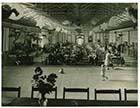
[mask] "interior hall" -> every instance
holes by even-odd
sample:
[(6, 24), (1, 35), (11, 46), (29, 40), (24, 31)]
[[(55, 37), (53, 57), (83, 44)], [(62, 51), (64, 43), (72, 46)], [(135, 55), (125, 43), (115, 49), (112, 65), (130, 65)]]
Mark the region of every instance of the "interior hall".
[(138, 3), (46, 3), (48, 2), (41, 3), (25, 2), (27, 3), (17, 2), (14, 3), (6, 2), (1, 3), (2, 16), (1, 27), (2, 63), (1, 81), (2, 85), (1, 99), (2, 106), (138, 106)]

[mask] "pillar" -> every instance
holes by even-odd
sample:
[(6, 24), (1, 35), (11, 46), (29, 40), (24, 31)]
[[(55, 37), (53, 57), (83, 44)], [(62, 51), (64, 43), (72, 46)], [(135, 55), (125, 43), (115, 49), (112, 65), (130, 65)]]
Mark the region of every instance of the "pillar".
[(128, 51), (128, 55), (130, 55), (130, 31), (128, 31), (128, 47), (129, 45)]
[(95, 33), (95, 44), (97, 41), (97, 33)]
[(9, 51), (9, 28), (7, 27), (3, 27), (3, 41), (2, 39), (3, 43), (3, 51)]
[(115, 33), (115, 43), (117, 40), (117, 32), (113, 32)]

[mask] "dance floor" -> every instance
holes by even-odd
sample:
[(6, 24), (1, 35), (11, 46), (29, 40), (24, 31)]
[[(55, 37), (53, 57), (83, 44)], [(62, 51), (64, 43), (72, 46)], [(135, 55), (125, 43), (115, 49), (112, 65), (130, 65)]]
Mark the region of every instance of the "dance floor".
[[(110, 68), (106, 73), (109, 79), (106, 81), (102, 81), (102, 78), (100, 74), (100, 67), (98, 66), (66, 66), (62, 65), (58, 66), (43, 66), (45, 65), (41, 66), (43, 70), (45, 75), (49, 75), (51, 73), (56, 73), (58, 76), (57, 82), (56, 83), (58, 90), (57, 98), (63, 98), (63, 87), (75, 87), (88, 88), (89, 86), (90, 94), (90, 99), (94, 99), (94, 89), (119, 89), (120, 87), (122, 94), (125, 94), (124, 93), (124, 88), (131, 89), (137, 89), (138, 83), (138, 76), (137, 67), (115, 67), (115, 69), (114, 70)], [(34, 73), (34, 68), (35, 70), (36, 65), (32, 65), (34, 66), (4, 66), (2, 72), (2, 86), (5, 87), (14, 87), (21, 86), (21, 97), (30, 97), (31, 95), (31, 83), (32, 77)], [(86, 97), (85, 94), (78, 94), (70, 93), (66, 95), (66, 97), (71, 98), (78, 98), (83, 99)], [(107, 95), (103, 96), (99, 96), (99, 98), (104, 99), (112, 99), (116, 99), (118, 98), (117, 95)], [(58, 73), (59, 68), (63, 68), (65, 73), (63, 74)], [(129, 97), (132, 97), (134, 100), (137, 99), (137, 95), (134, 94)], [(124, 95), (123, 95), (122, 96), (122, 100), (124, 100)]]

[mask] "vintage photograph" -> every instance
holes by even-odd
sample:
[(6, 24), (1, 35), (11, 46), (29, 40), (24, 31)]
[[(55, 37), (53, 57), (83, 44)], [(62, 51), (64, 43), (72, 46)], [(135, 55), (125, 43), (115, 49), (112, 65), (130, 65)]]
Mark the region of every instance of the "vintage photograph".
[(131, 3), (81, 3), (63, 3), (55, 2), (57, 3), (37, 2), (1, 2), (1, 19), (2, 17), (1, 26), (1, 45), (2, 47), (1, 52), (2, 56), (1, 73), (1, 105), (4, 106), (52, 106), (54, 107), (67, 106), (114, 106), (137, 107), (138, 105), (138, 3), (135, 2)]

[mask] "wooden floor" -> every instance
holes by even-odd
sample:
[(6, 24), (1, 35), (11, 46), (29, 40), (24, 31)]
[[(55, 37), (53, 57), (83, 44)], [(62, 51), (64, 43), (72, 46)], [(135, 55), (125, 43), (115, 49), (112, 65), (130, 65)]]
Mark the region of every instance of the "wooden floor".
[[(100, 73), (100, 67), (98, 66), (42, 66), (42, 68), (44, 72), (45, 75), (47, 75), (51, 73), (56, 73), (58, 76), (57, 82), (58, 92), (58, 98), (62, 98), (63, 96), (63, 87), (87, 87), (85, 88), (89, 87), (90, 93), (90, 99), (94, 99), (94, 89), (117, 89), (121, 88), (122, 92), (123, 95), (124, 91), (124, 88), (133, 89), (131, 88), (137, 89), (138, 84), (137, 81), (137, 67), (115, 67), (115, 69), (113, 70), (111, 69), (108, 71), (106, 73), (109, 78), (107, 81), (102, 81), (102, 79)], [(32, 75), (34, 74), (34, 70), (36, 66), (35, 65), (33, 66), (4, 66), (2, 72), (2, 86), (5, 87), (21, 86), (21, 96), (24, 97), (30, 97), (31, 95), (31, 83)], [(85, 94), (67, 94), (66, 97), (75, 98), (85, 98)], [(58, 70), (63, 67), (65, 74), (62, 74), (58, 73)], [(101, 96), (99, 98), (101, 97), (101, 99), (105, 98), (106, 100), (109, 96), (108, 94), (106, 98), (106, 96)], [(114, 96), (110, 96), (110, 98), (114, 99), (118, 98), (116, 95)], [(135, 99), (137, 99), (137, 95), (135, 95), (131, 96)], [(122, 94), (122, 99), (123, 101), (124, 97)]]

